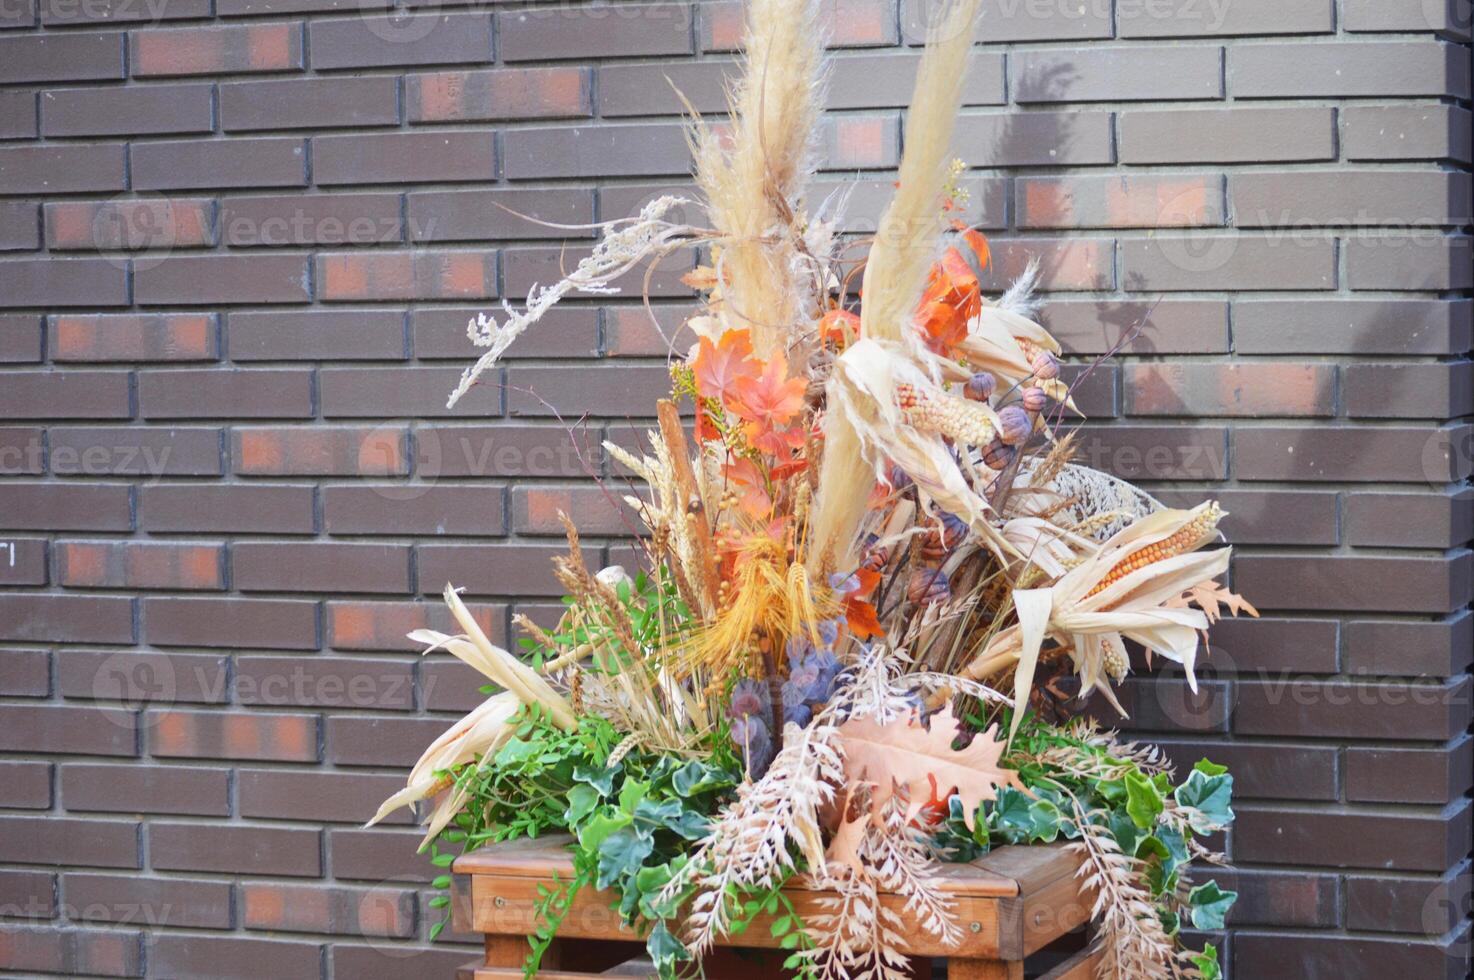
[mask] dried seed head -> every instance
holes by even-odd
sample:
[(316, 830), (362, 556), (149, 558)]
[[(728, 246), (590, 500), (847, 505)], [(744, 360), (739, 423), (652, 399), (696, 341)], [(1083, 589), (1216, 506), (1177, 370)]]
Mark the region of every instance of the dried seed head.
[(964, 386), (964, 396), (969, 400), (986, 403), (990, 400), (996, 389), (997, 383), (994, 375), (987, 372), (974, 373)]
[(1005, 444), (1016, 446), (1026, 441), (1033, 431), (1032, 421), (1026, 412), (1021, 408), (1015, 405), (1010, 405), (1001, 410), (998, 414), (999, 426), (999, 437)]
[(1035, 377), (1044, 380), (1053, 380), (1059, 376), (1059, 363), (1053, 354), (1047, 351), (1039, 351), (1031, 358), (1031, 367)]
[(1108, 676), (1114, 681), (1118, 683), (1124, 680), (1129, 672), (1129, 661), (1120, 648), (1108, 646), (1104, 649), (1103, 662), (1103, 668)]
[(1020, 403), (1027, 412), (1034, 413), (1042, 412), (1049, 405), (1049, 397), (1043, 389), (1038, 387), (1027, 387), (1021, 393), (1021, 399)]
[(982, 458), (985, 464), (993, 470), (1003, 470), (1012, 460), (1016, 452), (1012, 446), (1005, 445), (1001, 440), (995, 438), (984, 450)]
[(926, 567), (916, 570), (912, 575), (908, 584), (907, 597), (915, 603), (927, 605), (945, 601), (950, 597), (950, 587), (946, 577), (939, 568)]

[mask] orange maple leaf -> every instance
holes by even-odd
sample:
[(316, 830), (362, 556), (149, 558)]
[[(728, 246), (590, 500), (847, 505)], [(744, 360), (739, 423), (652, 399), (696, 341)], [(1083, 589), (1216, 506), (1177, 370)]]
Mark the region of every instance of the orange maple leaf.
[(985, 271), (991, 263), (991, 250), (986, 237), (980, 232), (968, 226), (960, 220), (953, 220), (952, 227), (961, 234), (961, 237), (965, 240), (976, 256), (979, 269)]
[(927, 287), (918, 310), (917, 321), (929, 346), (939, 353), (944, 354), (967, 337), (967, 322), (981, 311), (981, 294), (978, 280), (972, 268), (956, 248), (948, 248), (931, 271)]
[(832, 309), (825, 313), (819, 323), (819, 328), (821, 341), (832, 341), (843, 347), (859, 336), (861, 318), (855, 313), (841, 309)]
[(803, 408), (807, 382), (803, 377), (788, 378), (787, 358), (781, 352), (776, 354), (758, 374), (737, 376), (734, 381), (735, 392), (729, 406), (742, 418), (749, 421), (763, 422), (772, 427), (785, 426)]
[(699, 338), (697, 356), (691, 361), (698, 390), (706, 398), (725, 400), (732, 395), (740, 381), (757, 377), (761, 363), (751, 358), (752, 346), (748, 330), (732, 330), (725, 333), (715, 345), (707, 336)]
[(862, 568), (853, 574), (858, 583), (858, 587), (844, 595), (843, 606), (847, 625), (851, 633), (858, 639), (862, 640), (884, 635), (884, 629), (878, 618), (878, 611), (868, 599), (881, 580), (881, 573), (875, 570)]

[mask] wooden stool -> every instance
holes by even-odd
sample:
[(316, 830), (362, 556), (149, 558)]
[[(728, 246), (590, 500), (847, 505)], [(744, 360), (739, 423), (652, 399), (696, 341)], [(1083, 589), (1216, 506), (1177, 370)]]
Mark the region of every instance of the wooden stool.
[[(1079, 894), (1075, 873), (1080, 863), (1079, 855), (1063, 846), (1003, 846), (969, 864), (944, 865), (946, 888), (955, 898), (955, 912), (964, 936), (958, 945), (947, 947), (919, 929), (911, 935), (915, 977), (931, 977), (932, 958), (945, 958), (951, 980), (1023, 980), (1027, 975), (1049, 980), (1093, 980), (1095, 960), (1075, 933), (1089, 919), (1089, 905)], [(460, 970), (457, 980), (519, 980), (528, 949), (526, 937), (534, 931), (538, 886), (573, 877), (567, 837), (557, 836), (489, 846), (459, 858), (452, 867), (455, 874), (454, 923), (457, 931), (485, 933), (485, 958)], [(586, 888), (576, 897), (541, 965), (539, 976), (553, 980), (584, 980), (599, 976), (652, 976), (639, 935), (619, 919), (615, 894)], [(786, 976), (780, 965), (787, 955), (769, 933), (770, 917), (760, 915), (744, 933), (706, 956), (704, 963), (708, 977), (740, 976), (744, 980)], [(825, 894), (796, 879), (784, 892), (802, 918), (818, 913), (815, 902)], [(1025, 960), (1062, 939), (1074, 952), (1045, 954), (1025, 971)], [(901, 899), (886, 898), (900, 911)]]

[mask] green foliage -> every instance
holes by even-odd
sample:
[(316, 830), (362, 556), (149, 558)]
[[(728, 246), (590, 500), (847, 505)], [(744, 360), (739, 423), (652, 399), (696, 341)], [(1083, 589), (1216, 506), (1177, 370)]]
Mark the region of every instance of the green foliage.
[[(1004, 762), (1017, 770), (1025, 789), (1002, 788), (996, 800), (981, 806), (974, 831), (968, 831), (956, 798), (938, 839), (956, 860), (967, 860), (999, 844), (1029, 844), (1080, 839), (1077, 813), (1108, 831), (1124, 853), (1137, 859), (1168, 935), (1175, 935), (1185, 917), (1199, 930), (1218, 930), (1237, 895), (1210, 881), (1188, 889), (1184, 881), (1195, 838), (1223, 830), (1232, 820), (1232, 777), (1225, 768), (1203, 759), (1175, 788), (1165, 773), (1144, 770), (1137, 758), (1114, 756), (1107, 741), (1080, 728), (1056, 728), (1027, 718)], [(1216, 949), (1210, 945), (1191, 958), (1205, 980), (1219, 977)]]

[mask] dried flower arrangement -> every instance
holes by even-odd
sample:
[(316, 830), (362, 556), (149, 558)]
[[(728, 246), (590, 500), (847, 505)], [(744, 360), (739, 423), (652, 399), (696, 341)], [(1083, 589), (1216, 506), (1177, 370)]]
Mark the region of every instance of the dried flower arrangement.
[[(616, 280), (679, 249), (699, 247), (711, 262), (686, 278), (704, 299), (690, 352), (672, 359), (673, 397), (660, 402), (648, 452), (606, 449), (647, 487), (626, 499), (647, 524), (645, 572), (587, 568), (573, 524), (555, 572), (568, 593), (563, 619), (550, 631), (523, 620), (525, 656), (494, 647), (450, 586), (444, 596), (464, 634), (417, 631), (414, 638), (472, 664), (499, 690), (433, 743), (375, 820), (404, 805), (431, 800), (425, 844), (444, 868), (453, 849), (560, 830), (573, 834), (575, 878), (546, 890), (527, 968), (531, 976), (574, 892), (587, 885), (612, 890), (662, 975), (679, 975), (724, 935), (740, 933), (760, 910), (778, 910), (785, 881), (806, 874), (839, 896), (817, 922), (780, 916), (789, 968), (806, 977), (904, 977), (900, 913), (877, 896), (901, 894), (912, 923), (943, 941), (959, 932), (937, 877), (940, 860), (967, 860), (993, 845), (1071, 840), (1083, 853), (1081, 892), (1091, 897), (1105, 977), (1217, 977), (1216, 951), (1183, 949), (1179, 927), (1218, 928), (1234, 896), (1211, 882), (1190, 886), (1186, 866), (1209, 853), (1197, 840), (1229, 824), (1232, 777), (1204, 760), (1179, 783), (1159, 755), (1059, 715), (1062, 678), (1117, 704), (1111, 687), (1130, 671), (1125, 639), (1182, 665), (1191, 685), (1200, 636), (1221, 613), (1254, 610), (1215, 581), (1228, 569), (1229, 548), (1212, 548), (1221, 514), (1213, 502), (1182, 512), (1072, 459), (1071, 388), (1060, 378), (1060, 345), (1031, 318), (1032, 270), (996, 300), (983, 295), (979, 277), (991, 260), (986, 239), (954, 219), (958, 168), (947, 156), (979, 0), (953, 0), (938, 19), (919, 66), (897, 190), (871, 241), (840, 244), (831, 223), (807, 206), (824, 63), (816, 0), (750, 0), (743, 76), (730, 91), (731, 118), (720, 130), (695, 119), (692, 138), (706, 227), (667, 220), (681, 199), (661, 197), (632, 218), (602, 225), (603, 240), (563, 281), (533, 290), (525, 308), (471, 323), (471, 339), (487, 349), (451, 396), (452, 405), (516, 338), (567, 293), (614, 293)], [(694, 413), (694, 437), (683, 426), (680, 403)]]

